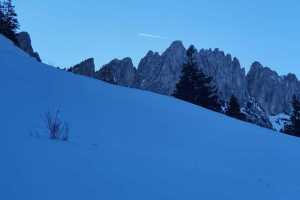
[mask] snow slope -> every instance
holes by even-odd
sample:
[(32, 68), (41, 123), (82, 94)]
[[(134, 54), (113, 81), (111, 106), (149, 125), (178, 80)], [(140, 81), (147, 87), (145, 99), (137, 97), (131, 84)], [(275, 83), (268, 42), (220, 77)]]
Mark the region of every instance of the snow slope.
[[(39, 63), (16, 48), (4, 38), (0, 37), (0, 112), (1, 129), (0, 134), (0, 199), (7, 200), (64, 200), (68, 199), (77, 200), (92, 199), (115, 200), (167, 200), (197, 200), (201, 199), (230, 200), (276, 199), (289, 200), (298, 199), (300, 192), (300, 139), (279, 134), (217, 114), (171, 98), (147, 92), (110, 85), (102, 82), (64, 72)], [(63, 119), (69, 122), (71, 127), (70, 142), (51, 141), (44, 133), (41, 115), (48, 110), (52, 111), (60, 107)], [(39, 131), (40, 137), (29, 136), (30, 131)]]

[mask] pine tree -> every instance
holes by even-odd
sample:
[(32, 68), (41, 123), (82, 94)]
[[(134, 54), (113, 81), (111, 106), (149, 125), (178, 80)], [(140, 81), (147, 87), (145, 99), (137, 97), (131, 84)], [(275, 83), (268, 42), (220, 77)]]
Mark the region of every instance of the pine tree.
[(197, 93), (194, 82), (197, 73), (196, 68), (196, 64), (194, 59), (194, 55), (196, 51), (192, 45), (187, 51), (187, 55), (188, 59), (187, 58), (187, 63), (184, 64), (182, 70), (182, 74), (179, 82), (177, 83), (175, 92), (174, 92), (173, 96), (179, 99), (195, 104), (197, 104), (196, 98), (196, 93)]
[(1, 20), (3, 16), (3, 12), (2, 3), (0, 0), (0, 18)]
[(12, 0), (7, 0), (0, 4), (1, 15), (2, 15), (0, 19), (0, 34), (2, 34), (6, 37), (11, 40), (16, 44), (18, 44), (16, 37), (16, 33), (19, 28), (19, 24), (15, 10), (15, 8), (12, 3)]
[(175, 91), (173, 95), (175, 97), (182, 100), (201, 106), (215, 111), (220, 111), (220, 105), (218, 99), (217, 93), (217, 89), (212, 86), (212, 78), (206, 76), (198, 66), (195, 60), (196, 50), (192, 45), (187, 51), (187, 62), (183, 65), (182, 74), (179, 82), (177, 83)]
[(241, 109), (237, 98), (233, 95), (232, 95), (230, 99), (229, 105), (227, 111), (226, 110), (226, 115), (227, 115), (234, 118), (242, 120), (245, 120), (245, 116), (242, 112), (241, 114)]
[(213, 84), (212, 80), (214, 80), (210, 77), (206, 76), (202, 70), (199, 70), (198, 72), (198, 76), (195, 80), (195, 83), (197, 91), (196, 100), (197, 101), (199, 105), (204, 107), (218, 112), (221, 111), (221, 107), (217, 94), (217, 89)]
[(1, 31), (4, 25), (4, 16), (5, 18), (4, 13), (4, 9), (3, 4), (0, 0), (0, 31)]
[(284, 132), (291, 135), (300, 136), (300, 102), (296, 96), (294, 94), (292, 102), (293, 109), (293, 112), (291, 118), (291, 123), (287, 124), (284, 128)]

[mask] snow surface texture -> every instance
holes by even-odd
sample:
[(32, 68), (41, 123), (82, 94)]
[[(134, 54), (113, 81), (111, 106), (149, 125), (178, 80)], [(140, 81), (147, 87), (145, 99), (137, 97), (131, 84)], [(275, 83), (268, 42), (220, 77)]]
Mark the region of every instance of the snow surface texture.
[(279, 132), (279, 131), (283, 130), (283, 129), (288, 122), (290, 122), (290, 116), (286, 114), (282, 113), (280, 113), (280, 114), (272, 116), (269, 117), (269, 119), (272, 125), (273, 129)]
[[(0, 64), (1, 68), (0, 81), (1, 100), (0, 109), (1, 133), (0, 142), (0, 199), (11, 200), (61, 200), (70, 199), (74, 200), (93, 199), (118, 200), (155, 200), (197, 200), (202, 199), (231, 200), (276, 199), (289, 200), (298, 199), (300, 194), (300, 139), (280, 134), (226, 117), (169, 97), (162, 96), (148, 92), (115, 86), (55, 69), (37, 62), (0, 36)], [(60, 107), (62, 118), (70, 124), (70, 141), (66, 142), (49, 140), (43, 129), (41, 117), (48, 110), (52, 111)], [(30, 131), (38, 131), (37, 136), (31, 136)]]

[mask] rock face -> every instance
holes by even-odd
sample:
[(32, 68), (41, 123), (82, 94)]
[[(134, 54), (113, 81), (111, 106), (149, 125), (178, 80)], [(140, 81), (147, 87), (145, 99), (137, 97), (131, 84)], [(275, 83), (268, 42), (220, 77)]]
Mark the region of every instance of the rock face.
[(244, 103), (248, 100), (249, 96), (247, 89), (247, 83), (245, 69), (241, 67), (239, 60), (236, 58), (232, 58), (230, 54), (225, 55), (224, 51), (219, 51), (219, 49), (215, 49), (214, 51), (210, 50), (205, 50), (201, 49), (198, 55), (198, 64), (203, 70), (206, 74), (212, 77), (218, 89), (219, 94), (219, 98), (224, 101), (229, 101), (231, 95), (235, 95), (237, 99), (238, 99), (240, 103)]
[[(281, 113), (290, 113), (291, 109), (290, 102), (294, 94), (300, 96), (300, 84), (295, 75), (289, 74), (286, 76), (280, 76), (275, 72), (257, 62), (253, 63), (250, 70), (246, 76), (245, 68), (242, 68), (238, 59), (217, 49), (213, 50), (206, 50), (202, 49), (197, 53), (196, 60), (199, 66), (207, 75), (212, 77), (215, 85), (217, 86), (220, 99), (225, 107), (232, 94), (236, 96), (249, 122), (257, 124), (261, 126), (270, 128), (272, 126), (269, 120), (269, 115), (275, 115)], [(137, 69), (134, 67), (130, 58), (126, 58), (122, 60), (115, 59), (102, 67), (99, 71), (95, 72), (94, 64), (86, 62), (90, 64), (81, 63), (78, 68), (74, 67), (73, 71), (80, 74), (94, 77), (114, 84), (146, 90), (166, 95), (172, 95), (180, 78), (182, 67), (186, 59), (186, 50), (181, 41), (174, 41), (171, 45), (165, 52), (161, 54), (150, 51), (147, 54), (140, 62)]]
[[(137, 76), (135, 87), (145, 90), (148, 90), (162, 94), (170, 95), (174, 92), (176, 84), (179, 81), (183, 64), (186, 58), (186, 50), (181, 41), (174, 41), (171, 45), (162, 55), (149, 51), (147, 55), (142, 59), (138, 67)], [(222, 101), (228, 101), (233, 93), (239, 100), (241, 104), (248, 100), (249, 96), (247, 89), (247, 82), (245, 69), (241, 68), (240, 64), (237, 58), (232, 59), (231, 55), (225, 55), (225, 53), (217, 49), (215, 50), (200, 50), (197, 56), (197, 62), (200, 68), (208, 75), (212, 77), (219, 90), (219, 95)]]
[(68, 69), (69, 72), (73, 72), (73, 73), (90, 77), (94, 77), (95, 73), (95, 68), (94, 59), (92, 58), (88, 58), (90, 59), (87, 59), (80, 63)]
[(255, 98), (252, 97), (248, 99), (248, 100), (244, 105), (242, 109), (242, 111), (246, 116), (246, 120), (251, 123), (253, 123), (266, 128), (273, 128), (273, 127), (269, 119), (269, 116), (261, 105), (261, 104), (256, 101)]
[[(162, 55), (158, 53), (150, 51), (147, 54), (140, 62), (137, 70), (136, 71), (130, 59), (122, 60), (114, 60), (110, 63), (102, 67), (103, 68), (96, 73), (96, 78), (112, 83), (129, 87), (134, 87), (139, 89), (146, 90), (165, 95), (172, 95), (175, 89), (177, 81), (179, 81), (183, 65), (186, 60), (186, 50), (181, 41), (174, 41), (171, 45)], [(251, 99), (248, 91), (246, 74), (244, 68), (242, 68), (238, 59), (217, 49), (213, 50), (206, 50), (202, 49), (197, 53), (196, 60), (199, 67), (208, 75), (212, 77), (215, 85), (217, 86), (220, 100), (225, 104), (230, 99), (231, 95), (235, 95), (244, 109), (248, 121), (257, 124), (261, 126), (270, 128), (271, 125), (263, 108), (255, 100)]]
[(131, 58), (125, 58), (121, 60), (115, 59), (109, 63), (103, 66), (100, 70), (95, 73), (95, 78), (111, 83), (119, 85), (128, 87), (132, 87), (134, 83), (136, 76), (136, 69), (133, 64)]
[(31, 41), (30, 35), (26, 32), (21, 32), (17, 34), (17, 38), (19, 45), (20, 48), (31, 56), (37, 59), (37, 61), (41, 62), (41, 60), (39, 54), (33, 50), (32, 46)]
[(141, 89), (146, 90), (152, 91), (161, 94), (170, 95), (172, 94), (179, 79), (181, 74), (182, 66), (185, 60), (186, 50), (183, 45), (181, 41), (174, 41), (171, 45), (162, 55), (149, 51), (147, 55), (142, 59), (138, 67), (137, 74), (136, 83), (135, 81), (134, 87)]
[(300, 86), (299, 82), (294, 74), (289, 74), (286, 76), (280, 76), (274, 71), (266, 67), (264, 67), (258, 62), (254, 62), (251, 67), (250, 71), (247, 75), (248, 87), (249, 94), (256, 99), (256, 101), (260, 103), (267, 113), (271, 115), (275, 115), (281, 113), (291, 113), (291, 101), (294, 94), (299, 96), (300, 92)]

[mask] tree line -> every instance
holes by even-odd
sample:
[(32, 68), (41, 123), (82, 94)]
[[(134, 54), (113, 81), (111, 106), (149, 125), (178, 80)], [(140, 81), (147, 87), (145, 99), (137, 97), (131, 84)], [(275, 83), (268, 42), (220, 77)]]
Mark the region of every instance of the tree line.
[[(248, 121), (246, 116), (242, 111), (238, 100), (233, 94), (231, 97), (228, 104), (226, 109), (223, 111), (218, 95), (218, 91), (217, 87), (213, 84), (213, 79), (205, 74), (199, 66), (196, 61), (196, 57), (197, 51), (192, 44), (187, 51), (187, 59), (183, 66), (181, 76), (179, 81), (176, 85), (175, 91), (173, 95), (174, 97), (217, 112), (221, 112), (225, 114), (230, 117), (238, 119), (244, 121)], [(300, 101), (295, 95), (292, 100), (292, 110), (293, 110), (290, 121), (285, 126), (281, 131), (282, 132), (291, 135), (300, 137)]]
[(293, 109), (290, 120), (281, 131), (284, 133), (295, 136), (300, 137), (300, 102), (296, 95), (294, 95), (292, 101), (292, 107)]
[[(196, 57), (197, 51), (192, 44), (187, 51), (187, 60), (183, 66), (181, 76), (179, 81), (176, 86), (175, 92), (174, 92), (173, 96), (177, 98), (194, 104), (217, 112), (223, 112), (221, 104), (218, 95), (218, 88), (214, 85), (212, 77), (207, 76), (198, 65), (196, 61)], [(245, 116), (241, 113), (241, 109), (238, 101), (236, 97), (232, 94), (228, 107), (225, 112), (225, 114), (231, 117), (236, 118), (241, 120), (245, 120)]]
[(0, 34), (4, 35), (4, 36), (12, 41), (17, 45), (18, 45), (18, 43), (16, 35), (18, 30), (20, 26), (17, 18), (17, 14), (15, 10), (15, 6), (13, 5), (12, 0), (6, 0), (2, 1), (0, 0)]

